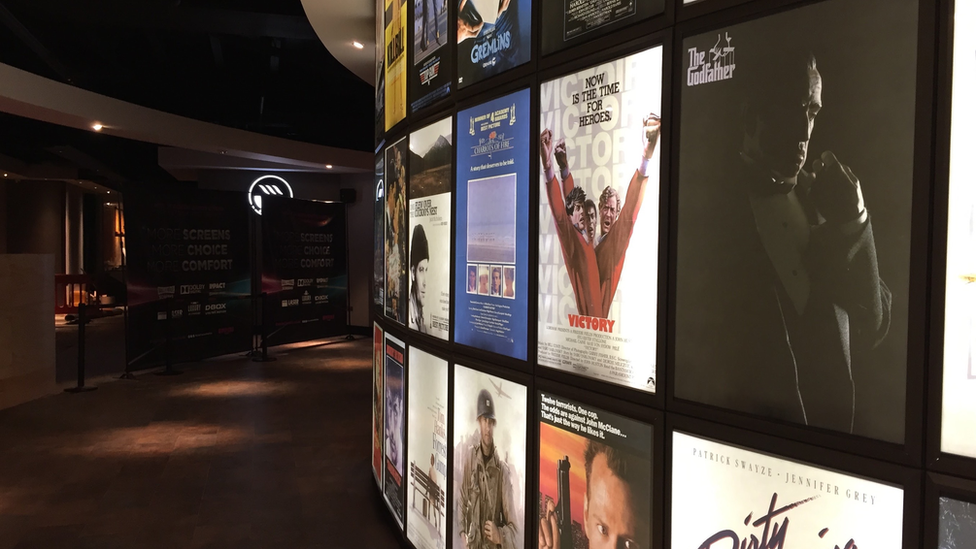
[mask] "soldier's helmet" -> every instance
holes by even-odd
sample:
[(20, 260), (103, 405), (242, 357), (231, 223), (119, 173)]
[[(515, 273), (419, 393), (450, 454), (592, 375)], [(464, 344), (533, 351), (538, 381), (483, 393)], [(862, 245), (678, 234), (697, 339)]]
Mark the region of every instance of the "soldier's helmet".
[(477, 418), (480, 419), (483, 415), (489, 419), (495, 419), (494, 406), (493, 399), (489, 391), (482, 389), (478, 395), (477, 414)]

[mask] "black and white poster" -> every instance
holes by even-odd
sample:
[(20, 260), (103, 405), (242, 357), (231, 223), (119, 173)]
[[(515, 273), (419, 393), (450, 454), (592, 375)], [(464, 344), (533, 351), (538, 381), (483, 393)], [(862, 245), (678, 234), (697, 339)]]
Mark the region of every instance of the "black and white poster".
[(413, 63), (410, 76), (409, 99), (412, 111), (420, 110), (449, 95), (453, 78), (451, 72), (451, 56), (454, 50), (448, 34), (449, 12), (448, 0), (413, 0)]
[(588, 405), (546, 393), (540, 392), (538, 405), (540, 417), (539, 440), (538, 549), (584, 549), (651, 548), (653, 536), (651, 503), (653, 427)]
[(457, 77), (458, 87), (462, 88), (528, 62), (531, 56), (531, 0), (457, 0)]
[(675, 548), (726, 549), (745, 547), (781, 548), (806, 547), (817, 549), (900, 548), (902, 544), (904, 494), (902, 488), (700, 438), (675, 431), (672, 445), (671, 546)]
[(939, 497), (939, 526), (938, 549), (968, 549), (976, 546), (976, 504), (945, 497)]
[(406, 324), (408, 293), (407, 282), (407, 215), (406, 192), (407, 146), (406, 137), (387, 147), (385, 154), (385, 202), (386, 206), (385, 223), (385, 316), (401, 324)]
[(451, 305), (450, 300), (451, 263), (450, 258), (452, 203), (451, 181), (453, 160), (452, 133), (453, 124), (449, 117), (410, 134), (409, 190), (409, 226), (410, 238), (408, 278), (410, 287), (408, 327), (444, 340), (449, 338)]
[(622, 27), (634, 24), (651, 16), (663, 13), (665, 5), (664, 0), (542, 0), (542, 54), (547, 55), (578, 43), (595, 39)]
[(384, 378), (385, 391), (384, 402), (385, 411), (384, 424), (385, 435), (383, 444), (385, 469), (383, 475), (383, 492), (386, 502), (400, 526), (404, 525), (404, 498), (405, 494), (404, 473), (404, 465), (406, 456), (405, 439), (405, 361), (406, 348), (404, 343), (387, 332), (386, 343)]
[(681, 82), (675, 325), (675, 397), (766, 417), (899, 443), (904, 440), (915, 106), (918, 3), (912, 0), (829, 0), (687, 38), (681, 46)]
[(538, 362), (542, 365), (648, 392), (656, 391), (658, 262), (660, 159), (662, 48), (658, 46), (541, 84), (540, 153)]
[(943, 358), (943, 390), (941, 450), (976, 459), (976, 351), (976, 234), (976, 194), (969, 171), (969, 156), (976, 142), (976, 107), (971, 100), (976, 90), (976, 33), (970, 32), (976, 24), (976, 3), (956, 1), (954, 14), (951, 128), (945, 300), (945, 324)]

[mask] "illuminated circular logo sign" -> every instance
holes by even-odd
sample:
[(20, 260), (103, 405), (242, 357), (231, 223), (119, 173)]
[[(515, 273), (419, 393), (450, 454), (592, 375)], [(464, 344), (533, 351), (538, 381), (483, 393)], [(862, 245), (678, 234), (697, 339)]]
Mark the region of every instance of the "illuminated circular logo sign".
[(251, 185), (248, 194), (248, 198), (251, 208), (260, 216), (262, 212), (262, 202), (264, 196), (284, 196), (289, 198), (293, 198), (293, 192), (288, 182), (279, 176), (271, 175), (265, 175), (255, 180)]

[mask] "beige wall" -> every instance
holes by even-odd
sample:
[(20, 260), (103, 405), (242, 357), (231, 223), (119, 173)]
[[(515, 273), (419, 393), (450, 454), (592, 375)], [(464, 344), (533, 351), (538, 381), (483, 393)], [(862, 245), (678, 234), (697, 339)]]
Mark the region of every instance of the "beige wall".
[(55, 392), (55, 330), (53, 314), (54, 308), (54, 256), (50, 254), (0, 254), (0, 315), (0, 408), (10, 407)]

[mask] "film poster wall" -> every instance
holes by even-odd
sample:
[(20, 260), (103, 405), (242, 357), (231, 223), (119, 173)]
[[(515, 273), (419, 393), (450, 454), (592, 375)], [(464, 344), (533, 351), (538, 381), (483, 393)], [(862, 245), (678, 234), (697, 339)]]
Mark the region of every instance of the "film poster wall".
[(633, 24), (650, 16), (664, 13), (665, 0), (586, 0), (569, 2), (565, 0), (542, 0), (542, 11), (541, 40), (543, 56), (565, 48), (609, 33), (621, 27)]
[(457, 140), (457, 193), (455, 273), (455, 342), (522, 360), (526, 359), (528, 263), (528, 193), (529, 109), (530, 101), (529, 90), (525, 89), (496, 99), (458, 113), (455, 135)]
[(671, 547), (717, 548), (751, 546), (760, 538), (764, 547), (902, 547), (903, 493), (901, 488), (739, 448), (675, 431), (672, 446), (672, 486), (683, 488), (671, 490)]
[(417, 549), (444, 549), (447, 535), (447, 460), (448, 368), (447, 362), (412, 346), (409, 350), (408, 446), (407, 523), (407, 536)]
[(971, 2), (956, 1), (955, 6), (955, 23), (952, 76), (951, 133), (945, 299), (945, 325), (943, 367), (943, 399), (941, 449), (945, 452), (976, 458), (976, 365), (974, 353), (976, 338), (976, 269), (976, 196), (968, 170), (968, 154), (976, 143), (976, 108), (969, 99), (976, 90), (976, 36), (970, 32), (976, 22), (976, 6)]
[(384, 307), (386, 317), (401, 324), (406, 324), (408, 295), (407, 278), (408, 269), (407, 246), (407, 217), (406, 188), (407, 180), (406, 167), (408, 151), (406, 137), (387, 147), (385, 154), (385, 237), (384, 241), (385, 251), (385, 284)]
[(681, 47), (681, 111), (675, 317), (675, 397), (787, 421), (899, 443), (905, 439), (906, 354), (913, 171), (918, 3), (913, 1), (829, 0), (685, 39)]
[(385, 66), (384, 103), (385, 131), (388, 131), (406, 116), (406, 84), (407, 80), (406, 67), (407, 62), (406, 57), (407, 38), (406, 34), (407, 16), (407, 0), (385, 0), (384, 20), (385, 24)]
[(384, 422), (385, 434), (384, 443), (385, 469), (383, 475), (383, 497), (402, 529), (404, 523), (404, 510), (405, 480), (404, 465), (406, 456), (405, 439), (405, 400), (404, 385), (406, 381), (405, 374), (405, 343), (388, 333), (385, 340), (384, 399)]
[(316, 202), (277, 197), (266, 197), (262, 211), (262, 291), (269, 295), (266, 302), (269, 340), (276, 344), (333, 336), (347, 332), (348, 272), (347, 266), (345, 204)]
[[(454, 382), (454, 459), (452, 504), (454, 509), (452, 547), (485, 547), (493, 544), (508, 548), (520, 549), (524, 547), (526, 520), (524, 505), (526, 491), (526, 464), (527, 390), (525, 386), (456, 364)], [(489, 520), (493, 527), (485, 528)]]
[(510, 0), (502, 2), (495, 0), (463, 0), (458, 4), (457, 19), (457, 87), (462, 88), (528, 62), (531, 56), (531, 0)]
[(540, 549), (583, 549), (610, 546), (644, 548), (652, 547), (652, 511), (651, 507), (653, 427), (564, 398), (541, 392), (538, 400), (539, 418), (538, 523), (540, 527)]
[(413, 0), (413, 64), (410, 75), (411, 83), (409, 90), (411, 111), (417, 111), (449, 95), (451, 87), (451, 59), (454, 49), (450, 42), (448, 30), (449, 16), (449, 4), (447, 0)]
[(251, 347), (252, 325), (252, 302), (248, 299), (239, 299), (251, 293), (251, 272), (249, 242), (249, 209), (241, 193), (210, 191), (162, 191), (136, 187), (126, 190), (128, 318), (126, 346), (128, 370), (152, 367), (164, 362), (167, 332), (174, 343), (171, 347), (174, 360), (198, 359), (246, 350)]
[(409, 189), (409, 225), (410, 243), (408, 275), (410, 292), (409, 297), (408, 327), (444, 340), (448, 340), (450, 327), (450, 290), (451, 264), (450, 260), (452, 199), (451, 186), (453, 160), (452, 119), (445, 119), (410, 134)]
[(660, 167), (659, 137), (661, 126), (662, 50), (659, 46), (541, 84), (540, 155), (538, 360), (539, 364), (650, 392), (656, 390), (656, 362), (657, 286)]

